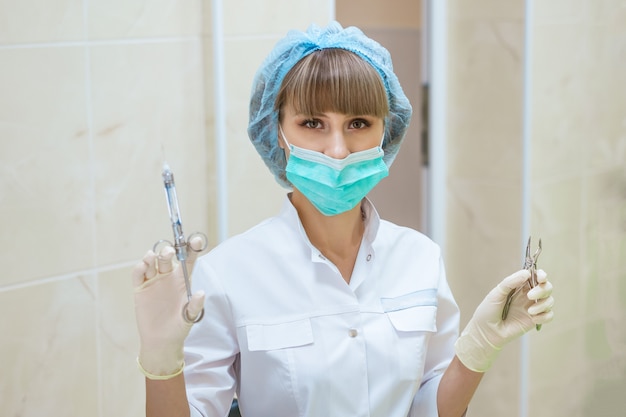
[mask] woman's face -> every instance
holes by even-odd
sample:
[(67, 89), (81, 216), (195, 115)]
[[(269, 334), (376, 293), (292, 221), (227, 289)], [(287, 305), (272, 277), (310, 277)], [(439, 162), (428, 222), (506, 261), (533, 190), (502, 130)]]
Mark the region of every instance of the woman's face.
[[(297, 114), (291, 105), (285, 105), (281, 112), (281, 124), (283, 133), (289, 144), (302, 148), (319, 152), (336, 159), (342, 159), (352, 153), (369, 149), (381, 145), (384, 131), (384, 120), (376, 116), (366, 115), (348, 115), (340, 113), (328, 112), (312, 115)], [(282, 137), (279, 137), (279, 144), (288, 154), (289, 150)]]

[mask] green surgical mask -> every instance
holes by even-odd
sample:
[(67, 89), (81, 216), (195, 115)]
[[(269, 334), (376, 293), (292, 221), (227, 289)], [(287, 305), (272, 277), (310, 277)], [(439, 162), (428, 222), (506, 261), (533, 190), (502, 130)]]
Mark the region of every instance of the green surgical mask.
[(290, 145), (280, 127), (280, 133), (291, 150), (285, 171), (287, 179), (324, 215), (331, 216), (345, 212), (355, 207), (380, 181), (388, 175), (388, 168), (383, 159), (384, 153), (382, 146), (384, 135), (380, 145), (370, 149), (349, 154), (345, 159), (336, 159), (319, 152)]

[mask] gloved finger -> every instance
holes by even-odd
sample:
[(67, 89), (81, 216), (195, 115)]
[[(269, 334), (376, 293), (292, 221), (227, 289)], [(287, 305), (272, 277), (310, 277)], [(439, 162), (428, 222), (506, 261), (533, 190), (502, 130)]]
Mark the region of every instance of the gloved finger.
[(530, 277), (530, 272), (527, 270), (520, 270), (505, 278), (497, 287), (498, 291), (503, 295), (508, 295), (510, 291), (519, 287), (525, 283)]
[(202, 237), (198, 236), (194, 236), (189, 240), (189, 244), (190, 248), (187, 252), (187, 258), (186, 260), (188, 271), (193, 271), (193, 266), (199, 254), (202, 250), (205, 245), (205, 241)]
[(532, 289), (527, 293), (527, 297), (531, 300), (539, 300), (544, 299), (548, 297), (552, 294), (553, 287), (550, 281), (546, 281)]
[(156, 276), (155, 254), (150, 249), (144, 256), (140, 262), (136, 264), (131, 273), (132, 280), (134, 288), (143, 284), (145, 280), (148, 280)]
[(200, 290), (195, 293), (192, 296), (187, 307), (187, 312), (190, 319), (194, 319), (200, 314), (204, 304), (205, 294), (203, 290)]
[(189, 240), (189, 244), (192, 250), (192, 252), (196, 253), (196, 254), (202, 251), (204, 246), (205, 246), (205, 241), (206, 239), (199, 235), (195, 235)]
[(549, 322), (553, 320), (554, 314), (555, 313), (551, 310), (544, 313), (536, 315), (531, 316), (531, 318), (534, 324), (544, 324)]
[(131, 273), (132, 283), (135, 288), (140, 286), (144, 281), (145, 277), (145, 273), (147, 269), (147, 265), (142, 261), (139, 261), (134, 267)]
[(145, 273), (145, 278), (149, 280), (150, 279), (154, 278), (157, 274), (156, 258), (156, 254), (151, 250), (146, 253), (146, 254), (143, 259), (143, 262), (147, 265), (147, 269)]
[(167, 246), (162, 249), (158, 255), (157, 259), (158, 273), (165, 274), (171, 272), (173, 269), (173, 259), (175, 252), (174, 248), (170, 246)]
[(547, 282), (547, 275), (545, 271), (541, 269), (539, 269), (536, 271), (537, 275), (537, 282), (540, 284)]
[(550, 296), (550, 297), (541, 300), (537, 302), (532, 304), (528, 309), (528, 313), (533, 316), (545, 313), (552, 310), (554, 303), (554, 298)]

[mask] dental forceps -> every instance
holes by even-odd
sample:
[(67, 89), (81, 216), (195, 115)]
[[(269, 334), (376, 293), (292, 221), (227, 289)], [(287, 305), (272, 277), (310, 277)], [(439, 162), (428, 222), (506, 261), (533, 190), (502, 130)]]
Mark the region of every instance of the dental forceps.
[[(535, 252), (531, 256), (531, 237), (529, 237), (526, 249), (523, 269), (530, 271), (531, 275), (525, 284), (515, 289), (511, 290), (507, 297), (502, 314), (502, 320), (506, 319), (508, 315), (513, 297), (527, 285), (529, 285), (531, 289), (538, 285), (537, 276), (537, 260), (542, 250), (542, 242), (540, 238), (538, 242), (538, 247)], [(541, 330), (541, 324), (537, 324), (536, 329), (537, 331)]]
[[(188, 311), (188, 306), (191, 299), (191, 292), (189, 274), (187, 267), (186, 260), (188, 259), (189, 251), (200, 252), (207, 248), (208, 242), (206, 235), (200, 232), (194, 232), (186, 240), (183, 231), (182, 224), (174, 180), (174, 176), (168, 165), (165, 163), (163, 168), (162, 175), (170, 219), (174, 236), (174, 243), (167, 240), (160, 240), (156, 242), (153, 248), (154, 253), (159, 254), (160, 250), (165, 246), (172, 246), (175, 250), (176, 256), (182, 268), (185, 283), (187, 296), (187, 302), (184, 306), (182, 312), (183, 319), (188, 323), (197, 323), (204, 317), (204, 307), (195, 319), (190, 317)], [(194, 249), (189, 242), (198, 237), (202, 239), (202, 246), (198, 249)]]

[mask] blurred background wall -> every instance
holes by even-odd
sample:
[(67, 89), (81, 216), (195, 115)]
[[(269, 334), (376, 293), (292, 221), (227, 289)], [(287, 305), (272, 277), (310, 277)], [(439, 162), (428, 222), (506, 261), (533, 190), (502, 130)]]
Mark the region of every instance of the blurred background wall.
[[(445, 253), (447, 273), (462, 313), (461, 328), (465, 325), (484, 296), (504, 277), (521, 267), (522, 201), (523, 96), (524, 32), (524, 0), (491, 1), (483, 0), (475, 2), (448, 2), (447, 25), (447, 130), (445, 152), (446, 169), (445, 174)], [(487, 373), (471, 406), (472, 415), (481, 416), (518, 415), (520, 403), (521, 354), (520, 343), (516, 341), (505, 348), (491, 370)], [(549, 239), (543, 236), (547, 251), (541, 256), (539, 267), (545, 267), (556, 280), (559, 274), (545, 263), (548, 256)], [(552, 328), (547, 325), (542, 335), (531, 334), (533, 338), (549, 333)]]
[[(66, 0), (0, 2), (0, 215), (3, 221), (0, 237), (0, 350), (0, 409), (2, 415), (36, 416), (143, 416), (143, 379), (134, 366), (137, 344), (129, 271), (154, 241), (172, 236), (159, 173), (165, 158), (175, 172), (185, 231), (206, 230), (212, 245), (218, 243), (218, 217), (226, 220), (226, 234), (237, 234), (278, 210), (283, 194), (246, 138), (247, 110), (251, 78), (264, 56), (288, 29), (327, 23), (334, 15), (380, 31), (407, 30), (422, 33), (414, 3), (396, 0), (382, 8), (374, 2), (293, 0), (231, 0), (223, 2), (224, 90), (226, 171), (225, 186), (219, 185), (216, 163), (212, 9), (210, 1)], [(490, 287), (520, 265), (525, 232), (543, 240), (544, 250), (539, 263), (555, 283), (556, 321), (505, 349), (479, 389), (470, 415), (621, 416), (626, 405), (626, 163), (626, 6), (619, 0), (565, 2), (550, 0), (538, 2), (482, 0), (473, 2), (446, 1), (447, 59), (446, 211), (429, 216), (444, 216), (446, 231), (444, 250), (449, 279), (461, 308), (463, 325)], [(220, 186), (225, 193), (227, 216), (220, 212), (216, 201)], [(531, 51), (525, 52), (525, 28), (530, 28)]]
[[(213, 246), (217, 242), (213, 83), (211, 1), (72, 0), (27, 0), (18, 2), (0, 2), (0, 216), (3, 220), (0, 238), (0, 263), (5, 264), (0, 278), (0, 416), (142, 416), (144, 387), (134, 361), (138, 345), (129, 277), (133, 266), (157, 239), (172, 237), (160, 173), (165, 158), (175, 174), (185, 232), (206, 231)], [(250, 145), (246, 136), (248, 99), (253, 73), (275, 42), (291, 28), (305, 28), (312, 22), (325, 25), (333, 14), (332, 2), (303, 0), (243, 1), (223, 1), (223, 28), (226, 105), (229, 234), (241, 231), (278, 210), (283, 194)]]
[(530, 91), (531, 183), (530, 210), (530, 228), (534, 236), (543, 236), (546, 247), (543, 263), (550, 271), (558, 288), (558, 314), (549, 332), (530, 338), (529, 415), (549, 416), (548, 409), (569, 416), (621, 416), (626, 410), (626, 263), (626, 2), (583, 0), (564, 8), (559, 1), (535, 1), (530, 20), (533, 46)]
[(474, 307), (496, 281), (521, 264), (521, 255), (529, 234), (535, 242), (542, 237), (544, 250), (538, 262), (555, 284), (555, 321), (505, 349), (492, 371), (488, 372), (471, 407), (474, 415), (593, 416), (622, 416), (626, 407), (626, 182), (626, 78), (626, 5), (620, 1), (483, 1), (447, 3), (448, 40), (446, 178), (446, 252), (448, 272), (466, 323)]

